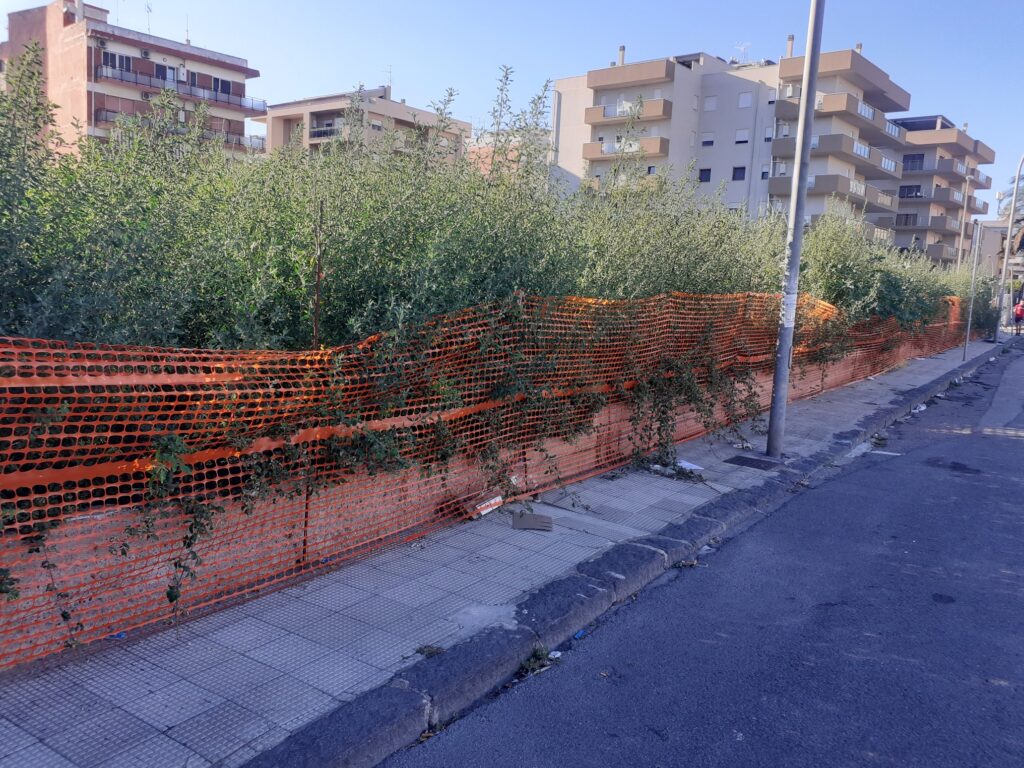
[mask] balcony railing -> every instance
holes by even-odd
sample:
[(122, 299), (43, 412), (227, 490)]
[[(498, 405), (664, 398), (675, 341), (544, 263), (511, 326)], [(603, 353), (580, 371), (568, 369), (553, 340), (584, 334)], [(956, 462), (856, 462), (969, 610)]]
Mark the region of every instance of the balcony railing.
[(863, 116), (869, 120), (874, 120), (875, 114), (874, 108), (868, 105), (861, 101), (858, 101), (858, 113)]
[(897, 168), (897, 162), (885, 156), (881, 156), (880, 161), (881, 168), (886, 171), (893, 173), (895, 173)]
[(120, 113), (112, 110), (102, 109), (97, 109), (94, 114), (94, 123), (112, 123), (116, 121), (117, 117)]
[(111, 79), (151, 88), (165, 90), (173, 90), (179, 94), (214, 102), (229, 104), (246, 110), (265, 113), (267, 106), (266, 100), (245, 97), (196, 87), (180, 81), (173, 81), (107, 66), (101, 65), (95, 69), (96, 77)]
[(263, 151), (265, 148), (265, 138), (261, 136), (247, 136), (235, 134), (228, 134), (204, 130), (203, 137), (209, 140), (216, 140), (232, 146), (238, 146), (251, 149), (255, 151)]
[(853, 150), (855, 154), (865, 158), (869, 158), (871, 154), (871, 148), (861, 142), (855, 140), (853, 143)]
[(991, 182), (991, 177), (983, 172), (976, 168), (972, 168), (971, 171), (971, 175), (979, 184), (984, 185), (989, 185)]
[(858, 180), (850, 179), (850, 192), (861, 197), (866, 197), (866, 187), (864, 183)]
[(309, 139), (329, 138), (342, 134), (344, 126), (331, 126), (327, 127), (320, 127), (310, 128), (309, 133)]
[(899, 138), (901, 134), (901, 128), (896, 124), (892, 122), (887, 120), (885, 125), (885, 129), (888, 134), (896, 138)]

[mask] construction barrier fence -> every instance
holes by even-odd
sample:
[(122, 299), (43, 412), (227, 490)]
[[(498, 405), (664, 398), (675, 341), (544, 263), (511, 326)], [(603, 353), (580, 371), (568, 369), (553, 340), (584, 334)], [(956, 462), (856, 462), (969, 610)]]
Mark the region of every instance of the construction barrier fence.
[[(658, 426), (674, 442), (703, 435), (711, 423), (737, 417), (726, 396), (694, 408), (658, 398), (660, 382), (686, 383), (732, 396), (741, 380), (758, 409), (769, 404), (779, 298), (768, 294), (694, 295), (675, 293), (634, 301), (523, 297), (444, 316), (402, 333), (382, 334), (350, 346), (307, 352), (194, 350), (80, 344), (0, 337), (0, 668), (169, 619), (318, 570), (474, 515), (500, 496), (505, 502), (620, 466), (650, 447)], [(832, 306), (802, 297), (791, 397), (805, 397), (891, 368), (910, 358), (945, 350), (964, 340), (959, 303), (948, 299), (935, 322), (908, 331), (889, 319), (844, 327)]]

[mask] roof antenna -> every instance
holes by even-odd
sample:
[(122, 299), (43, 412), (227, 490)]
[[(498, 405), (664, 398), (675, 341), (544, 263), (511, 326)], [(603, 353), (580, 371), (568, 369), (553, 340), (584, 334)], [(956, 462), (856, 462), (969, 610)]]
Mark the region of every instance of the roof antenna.
[(748, 61), (747, 54), (748, 50), (751, 46), (751, 43), (747, 42), (743, 42), (735, 44), (735, 48), (740, 51), (741, 57), (741, 62), (745, 63)]
[(185, 44), (190, 46), (189, 27), (189, 18), (186, 13), (186, 27)]
[(147, 16), (147, 33), (151, 35), (151, 16), (153, 8), (151, 2), (147, 2), (145, 5), (145, 8)]

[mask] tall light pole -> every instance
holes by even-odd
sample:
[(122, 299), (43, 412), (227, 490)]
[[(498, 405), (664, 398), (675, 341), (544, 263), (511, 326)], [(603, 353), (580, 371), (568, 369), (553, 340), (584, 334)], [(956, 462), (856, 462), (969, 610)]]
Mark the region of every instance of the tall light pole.
[(963, 187), (963, 203), (961, 215), (961, 224), (959, 237), (957, 247), (957, 267), (961, 267), (963, 251), (963, 244), (966, 232), (968, 217), (968, 203), (970, 195), (970, 185), (971, 177), (968, 175), (965, 180)]
[(810, 151), (810, 134), (813, 123), (821, 37), (825, 5), (825, 0), (810, 0), (807, 42), (802, 79), (801, 109), (797, 131), (795, 153), (795, 167), (792, 181), (787, 243), (787, 261), (782, 298), (767, 441), (767, 455), (774, 458), (781, 458), (789, 391), (789, 384), (799, 285), (799, 278)]
[(1024, 167), (1024, 154), (1022, 154), (1015, 174), (1008, 218), (1006, 238), (997, 302), (997, 311), (993, 336), (993, 341), (998, 344), (1003, 305), (1007, 267), (1011, 255), (1013, 231), (1013, 226), (1015, 217), (1018, 189), (1020, 184), (1022, 167)]
[(967, 351), (971, 333), (975, 295), (976, 278), (980, 255), (981, 238), (977, 232), (978, 221), (975, 217), (974, 224), (974, 235), (973, 249), (974, 253), (970, 291), (970, 297), (962, 360), (966, 360)]

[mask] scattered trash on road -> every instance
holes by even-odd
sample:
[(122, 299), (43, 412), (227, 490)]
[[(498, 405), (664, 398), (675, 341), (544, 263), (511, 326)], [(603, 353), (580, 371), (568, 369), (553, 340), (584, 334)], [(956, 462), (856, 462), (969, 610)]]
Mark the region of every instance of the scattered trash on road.
[(704, 555), (713, 553), (717, 551), (713, 548), (704, 544), (699, 551), (698, 554)]
[(928, 407), (924, 404), (918, 404), (911, 409), (911, 413), (918, 414), (924, 412)]
[(586, 634), (586, 629), (582, 629), (578, 631), (573, 635), (573, 639), (582, 639)]
[(521, 510), (516, 510), (512, 516), (512, 528), (519, 530), (531, 530), (549, 532), (553, 530), (553, 518), (548, 515), (533, 513)]
[(678, 468), (695, 472), (699, 472), (703, 470), (703, 467), (687, 461), (683, 459), (677, 459), (676, 464)]
[(548, 657), (549, 660), (556, 660), (561, 658), (562, 653), (558, 650), (549, 652)]
[(877, 432), (871, 435), (870, 442), (876, 447), (881, 447), (886, 445), (888, 440), (887, 436), (881, 434)]

